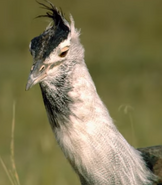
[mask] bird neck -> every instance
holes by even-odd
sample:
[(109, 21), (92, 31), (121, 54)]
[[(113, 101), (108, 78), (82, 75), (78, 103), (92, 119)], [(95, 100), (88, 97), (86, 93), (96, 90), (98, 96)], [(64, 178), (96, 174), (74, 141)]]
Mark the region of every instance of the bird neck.
[(40, 84), (45, 106), (47, 111), (48, 117), (54, 131), (57, 140), (66, 157), (80, 177), (82, 183), (88, 185), (107, 185), (118, 184), (125, 185), (129, 184), (134, 185), (149, 185), (151, 184), (149, 180), (150, 174), (145, 165), (139, 153), (134, 148), (130, 146), (121, 134), (117, 130), (107, 110), (98, 95), (94, 84), (88, 71), (86, 66), (83, 62), (82, 64), (76, 64), (73, 70), (69, 73), (63, 74), (56, 80), (47, 83), (45, 82)]
[(72, 98), (68, 95), (72, 88), (70, 84), (69, 85), (68, 75), (65, 74), (67, 73), (63, 73), (59, 75), (59, 78), (56, 78), (54, 81), (52, 77), (52, 79), (48, 80), (48, 82), (44, 82), (40, 83), (40, 86), (44, 103), (48, 117), (50, 123), (53, 130), (55, 130), (55, 128), (60, 128), (61, 125), (66, 125), (68, 121), (68, 119), (71, 113), (70, 108), (70, 106), (73, 102)]

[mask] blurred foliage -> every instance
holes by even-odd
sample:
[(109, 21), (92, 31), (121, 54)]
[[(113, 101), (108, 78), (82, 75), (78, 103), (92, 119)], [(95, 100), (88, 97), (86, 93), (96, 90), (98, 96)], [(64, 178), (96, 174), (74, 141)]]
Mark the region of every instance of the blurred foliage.
[[(162, 144), (162, 62), (162, 0), (125, 0), (121, 1), (103, 0), (99, 1), (95, 0), (67, 0), (51, 0), (56, 6), (61, 7), (67, 18), (71, 12), (75, 20), (77, 28), (81, 28), (81, 41), (85, 47), (86, 53), (86, 62), (94, 80), (99, 94), (109, 109), (111, 115), (120, 131), (133, 146), (139, 147)], [(48, 20), (44, 19), (34, 19), (37, 15), (44, 14), (44, 10), (40, 9), (38, 4), (33, 0), (8, 0), (0, 2), (0, 66), (0, 123), (1, 127), (0, 132), (0, 154), (8, 167), (10, 164), (9, 156), (10, 152), (9, 148), (10, 144), (11, 134), (12, 106), (15, 99), (16, 103), (16, 112), (15, 151), (16, 162), (21, 184), (26, 185), (38, 185), (49, 184), (62, 185), (79, 184), (79, 181), (57, 145), (47, 120), (45, 111), (38, 85), (28, 92), (25, 92), (25, 86), (29, 72), (32, 63), (32, 59), (28, 51), (28, 45), (31, 39), (43, 32), (47, 24)], [(6, 185), (10, 183), (2, 167), (0, 165), (0, 185)]]

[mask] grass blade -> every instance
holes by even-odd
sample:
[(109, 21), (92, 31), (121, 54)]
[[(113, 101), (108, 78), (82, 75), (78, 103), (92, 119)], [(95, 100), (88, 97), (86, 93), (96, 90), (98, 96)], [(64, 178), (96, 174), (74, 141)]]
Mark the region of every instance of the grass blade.
[(10, 147), (11, 153), (10, 160), (11, 158), (12, 169), (14, 174), (13, 174), (15, 178), (16, 181), (16, 185), (20, 185), (19, 177), (17, 172), (16, 165), (14, 157), (14, 138), (15, 124), (15, 104), (16, 104), (14, 100), (13, 107), (13, 116), (12, 121), (11, 136), (11, 142)]
[(2, 167), (3, 167), (5, 172), (6, 172), (6, 174), (8, 177), (12, 185), (15, 185), (11, 176), (6, 166), (1, 157), (0, 156), (0, 160)]

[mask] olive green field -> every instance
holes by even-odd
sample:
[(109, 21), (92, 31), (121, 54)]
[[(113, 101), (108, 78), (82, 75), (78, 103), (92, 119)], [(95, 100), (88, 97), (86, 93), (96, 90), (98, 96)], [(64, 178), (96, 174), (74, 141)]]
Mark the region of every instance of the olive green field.
[[(162, 144), (162, 0), (156, 0), (81, 0), (50, 0), (53, 4), (62, 9), (68, 21), (71, 13), (77, 28), (81, 30), (81, 42), (85, 48), (85, 60), (96, 86), (98, 92), (101, 98), (107, 107), (117, 127), (124, 136), (128, 142), (136, 148)], [(28, 47), (31, 39), (43, 32), (50, 21), (48, 18), (43, 18), (35, 19), (36, 16), (44, 14), (46, 10), (42, 9), (35, 0), (1, 0), (0, 3), (0, 107), (0, 156), (9, 170), (13, 168), (10, 158), (10, 153), (11, 131), (13, 115), (13, 106), (15, 101), (15, 115), (14, 148), (15, 162), (21, 185), (79, 185), (78, 178), (68, 163), (56, 142), (48, 121), (38, 84), (28, 91), (24, 91), (33, 60)], [(12, 185), (6, 173), (2, 164), (0, 162), (0, 185)]]

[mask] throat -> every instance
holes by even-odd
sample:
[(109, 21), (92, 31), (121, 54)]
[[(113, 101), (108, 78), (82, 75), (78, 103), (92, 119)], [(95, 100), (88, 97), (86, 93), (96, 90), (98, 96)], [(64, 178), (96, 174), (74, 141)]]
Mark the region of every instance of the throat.
[(70, 111), (70, 107), (73, 102), (72, 98), (70, 98), (68, 94), (72, 88), (71, 89), (70, 85), (65, 78), (61, 78), (61, 79), (55, 82), (51, 82), (47, 84), (44, 82), (40, 83), (40, 86), (44, 103), (49, 121), (53, 130), (56, 127), (60, 127), (61, 125), (59, 124), (67, 124), (68, 121), (69, 123), (69, 116), (73, 113)]

